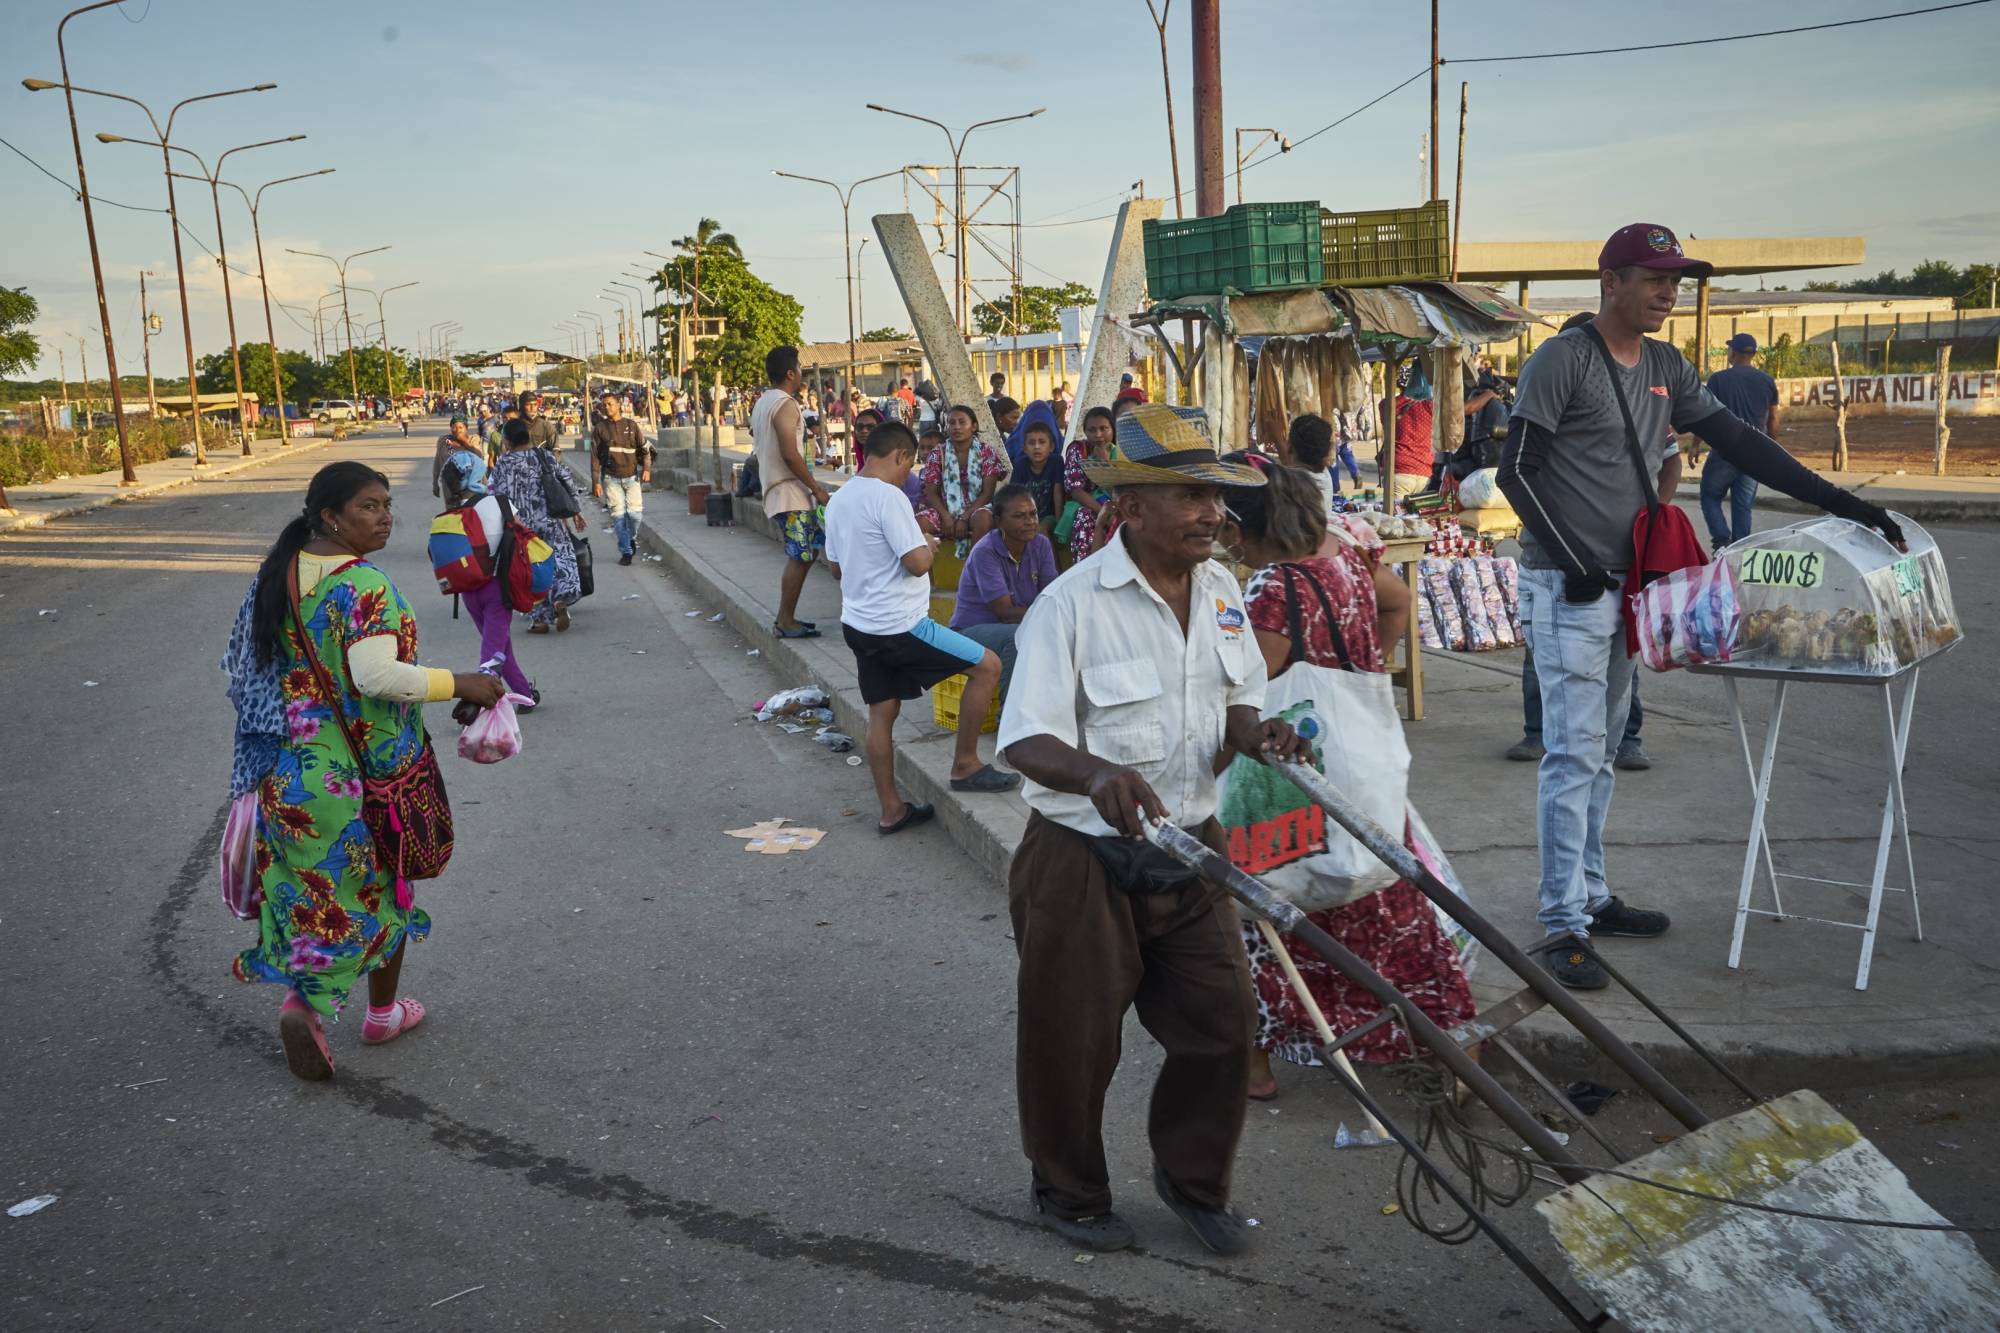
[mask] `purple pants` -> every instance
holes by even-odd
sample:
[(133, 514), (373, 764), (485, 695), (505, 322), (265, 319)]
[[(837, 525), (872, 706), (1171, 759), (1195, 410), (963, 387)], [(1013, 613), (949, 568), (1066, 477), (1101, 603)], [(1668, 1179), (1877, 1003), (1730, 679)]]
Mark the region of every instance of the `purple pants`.
[(499, 659), (501, 676), (511, 691), (531, 697), (531, 685), (515, 658), (511, 637), (511, 612), (506, 604), (500, 580), (496, 578), (472, 591), (462, 594), (462, 604), (480, 634), (480, 662)]

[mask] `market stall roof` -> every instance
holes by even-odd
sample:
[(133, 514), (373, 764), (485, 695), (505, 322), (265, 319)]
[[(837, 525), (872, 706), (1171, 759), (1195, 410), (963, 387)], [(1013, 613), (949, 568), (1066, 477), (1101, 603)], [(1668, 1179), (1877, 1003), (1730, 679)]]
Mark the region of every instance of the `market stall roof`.
[(488, 353), (469, 353), (456, 358), (460, 365), (478, 367), (505, 365), (517, 367), (538, 364), (547, 365), (576, 363), (580, 358), (528, 345), (519, 345), (514, 347)]
[(1462, 283), (1422, 283), (1388, 287), (1339, 287), (1246, 294), (1227, 289), (1215, 295), (1190, 296), (1156, 303), (1130, 321), (1136, 325), (1156, 327), (1164, 320), (1192, 316), (1212, 321), (1232, 337), (1341, 334), (1362, 344), (1473, 345), (1516, 339), (1530, 323), (1542, 322), (1528, 310), (1489, 287)]
[[(921, 362), (925, 354), (922, 343), (914, 338), (888, 340), (858, 340), (853, 346), (855, 364), (860, 365), (893, 364), (915, 364)], [(849, 344), (843, 340), (808, 343), (800, 347), (800, 362), (802, 370), (844, 368), (848, 362)]]

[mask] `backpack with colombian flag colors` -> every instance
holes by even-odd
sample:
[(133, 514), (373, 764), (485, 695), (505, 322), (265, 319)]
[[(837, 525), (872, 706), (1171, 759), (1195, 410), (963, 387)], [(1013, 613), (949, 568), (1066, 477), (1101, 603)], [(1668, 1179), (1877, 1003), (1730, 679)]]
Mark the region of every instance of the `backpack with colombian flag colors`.
[(472, 503), (447, 509), (434, 518), (430, 531), (428, 550), (440, 591), (448, 595), (464, 594), (483, 586), (495, 576), (495, 565), (484, 524)]
[(494, 556), (495, 574), (501, 581), (505, 601), (512, 610), (526, 614), (549, 595), (555, 581), (556, 559), (554, 548), (514, 516), (511, 506), (504, 497), (495, 497), (503, 515), (503, 530)]

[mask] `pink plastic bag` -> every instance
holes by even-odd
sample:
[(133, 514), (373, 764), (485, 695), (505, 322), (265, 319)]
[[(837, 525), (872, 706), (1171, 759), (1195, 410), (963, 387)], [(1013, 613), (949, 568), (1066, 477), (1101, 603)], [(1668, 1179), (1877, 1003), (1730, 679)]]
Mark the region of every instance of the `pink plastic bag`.
[(258, 792), (254, 789), (235, 798), (230, 806), (220, 847), (220, 876), (223, 900), (231, 914), (242, 920), (254, 920), (259, 918), (263, 895), (256, 867), (256, 827), (258, 816)]
[(532, 704), (532, 699), (510, 691), (492, 708), (481, 710), (475, 720), (462, 731), (457, 746), (460, 757), (479, 763), (497, 763), (520, 752), (522, 741), (515, 710), (518, 705)]

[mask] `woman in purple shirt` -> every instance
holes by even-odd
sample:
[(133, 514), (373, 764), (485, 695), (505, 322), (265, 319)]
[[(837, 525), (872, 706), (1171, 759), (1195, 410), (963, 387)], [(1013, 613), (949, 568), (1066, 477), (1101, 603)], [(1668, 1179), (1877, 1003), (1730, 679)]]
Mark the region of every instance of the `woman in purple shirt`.
[(1003, 665), (999, 690), (1003, 701), (1010, 683), (1015, 657), (1014, 636), (1031, 603), (1057, 576), (1052, 541), (1041, 531), (1035, 497), (1029, 487), (1011, 484), (1000, 488), (992, 501), (999, 523), (970, 549), (961, 577), (950, 627), (995, 652)]

